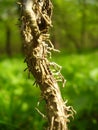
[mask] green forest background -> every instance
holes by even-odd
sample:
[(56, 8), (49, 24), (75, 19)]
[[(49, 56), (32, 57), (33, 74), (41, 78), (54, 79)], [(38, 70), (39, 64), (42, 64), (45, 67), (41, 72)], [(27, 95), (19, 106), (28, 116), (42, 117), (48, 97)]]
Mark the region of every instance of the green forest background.
[[(74, 118), (69, 124), (69, 130), (98, 130), (98, 0), (52, 0), (54, 6), (53, 17), (53, 26), (50, 31), (51, 35), (51, 40), (54, 44), (55, 48), (60, 49), (61, 53), (56, 53), (51, 56), (53, 56), (52, 60), (62, 66), (62, 73), (67, 81), (65, 88), (60, 87), (62, 94), (64, 100), (68, 99), (68, 105), (72, 105), (77, 112)], [(22, 61), (24, 61), (23, 48), (23, 43), (20, 34), (20, 30), (18, 18), (19, 18), (19, 14), (18, 5), (16, 4), (17, 0), (0, 0), (0, 130), (42, 130), (47, 127), (47, 121), (42, 118), (35, 109), (40, 98), (40, 92), (39, 87), (33, 86), (34, 80), (32, 76), (28, 77), (28, 72), (23, 72), (27, 65)], [(45, 114), (45, 104), (42, 100), (38, 107), (41, 112)]]

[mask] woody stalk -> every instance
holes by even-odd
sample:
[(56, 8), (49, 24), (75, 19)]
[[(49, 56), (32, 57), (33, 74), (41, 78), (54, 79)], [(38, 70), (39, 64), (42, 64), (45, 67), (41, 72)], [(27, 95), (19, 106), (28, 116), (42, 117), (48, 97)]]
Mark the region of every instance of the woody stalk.
[(33, 84), (37, 84), (39, 87), (41, 91), (41, 95), (44, 100), (45, 100), (46, 104), (47, 113), (46, 117), (48, 121), (48, 126), (47, 130), (68, 130), (67, 126), (67, 122), (69, 121), (68, 117), (73, 116), (73, 111), (72, 107), (68, 106), (66, 106), (66, 102), (63, 101), (59, 87), (58, 82), (63, 82), (63, 87), (65, 83), (65, 80), (60, 71), (61, 71), (61, 67), (57, 64), (53, 62), (50, 62), (49, 59), (51, 56), (51, 51), (59, 51), (57, 50), (56, 50), (50, 40), (49, 29), (52, 25), (52, 23), (51, 19), (53, 6), (50, 0), (21, 0), (17, 3), (20, 5), (20, 20), (21, 28), (20, 28), (24, 42), (25, 61), (27, 64), (27, 68), (29, 72), (33, 75), (35, 79), (35, 83)]

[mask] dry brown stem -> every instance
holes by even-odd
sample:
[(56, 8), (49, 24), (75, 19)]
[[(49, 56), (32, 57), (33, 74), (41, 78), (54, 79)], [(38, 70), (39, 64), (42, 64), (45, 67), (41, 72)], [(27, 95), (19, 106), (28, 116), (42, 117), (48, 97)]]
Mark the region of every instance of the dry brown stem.
[[(65, 81), (63, 77), (60, 72), (61, 68), (60, 66), (53, 62), (52, 63), (48, 60), (49, 58), (48, 59), (49, 54), (51, 57), (51, 50), (57, 51), (56, 50), (50, 40), (49, 37), (48, 31), (50, 26), (52, 26), (51, 22), (52, 8), (52, 4), (50, 0), (20, 0), (20, 2), (18, 2), (20, 6), (20, 11), (21, 15), (20, 16), (21, 26), (21, 30), (24, 41), (24, 47), (26, 59), (25, 60), (27, 64), (29, 72), (34, 76), (35, 80), (35, 82), (39, 85), (42, 95), (42, 96), (46, 103), (47, 112), (47, 116), (49, 125), (48, 130), (67, 130), (67, 124), (69, 116), (73, 116), (72, 110), (71, 107), (67, 107), (63, 100), (61, 96), (60, 90), (58, 85), (58, 81), (60, 81), (64, 83)], [(37, 111), (39, 111), (38, 108)]]

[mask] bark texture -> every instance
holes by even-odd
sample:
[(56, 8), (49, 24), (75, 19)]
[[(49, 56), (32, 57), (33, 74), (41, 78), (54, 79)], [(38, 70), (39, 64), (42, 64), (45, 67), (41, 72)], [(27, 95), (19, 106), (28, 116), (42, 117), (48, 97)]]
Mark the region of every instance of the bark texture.
[(60, 72), (61, 68), (60, 66), (53, 62), (51, 62), (49, 61), (49, 57), (51, 57), (51, 51), (57, 51), (52, 44), (49, 38), (48, 29), (52, 26), (51, 22), (52, 8), (53, 7), (51, 1), (49, 0), (21, 0), (17, 3), (20, 5), (20, 13), (21, 29), (22, 35), (25, 42), (24, 43), (25, 57), (26, 55), (25, 62), (26, 62), (28, 67), (28, 71), (33, 75), (35, 79), (35, 83), (39, 85), (41, 92), (41, 94), (46, 103), (47, 113), (47, 117), (49, 125), (47, 129), (48, 130), (67, 130), (67, 126), (68, 118), (69, 116), (73, 116), (73, 111), (71, 107), (70, 106), (66, 106), (66, 102), (63, 101), (58, 84), (58, 83), (60, 80), (63, 84), (63, 86), (65, 81), (64, 79)]

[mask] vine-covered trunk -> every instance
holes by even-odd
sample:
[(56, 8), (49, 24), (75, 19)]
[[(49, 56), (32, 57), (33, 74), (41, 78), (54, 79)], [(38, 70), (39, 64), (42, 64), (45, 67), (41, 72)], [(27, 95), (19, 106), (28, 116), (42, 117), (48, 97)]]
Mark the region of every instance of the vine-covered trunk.
[(48, 60), (50, 55), (51, 58), (51, 50), (56, 51), (49, 38), (48, 29), (52, 26), (51, 22), (52, 8), (52, 4), (50, 0), (21, 0), (21, 1), (17, 3), (20, 5), (20, 12), (21, 30), (24, 41), (24, 45), (25, 55), (26, 56), (25, 61), (26, 62), (28, 67), (28, 71), (34, 76), (35, 80), (35, 84), (38, 84), (40, 88), (41, 92), (41, 94), (46, 103), (47, 115), (48, 123), (49, 125), (47, 129), (50, 130), (67, 130), (67, 124), (69, 115), (70, 116), (72, 116), (72, 110), (70, 106), (68, 107), (66, 106), (66, 102), (63, 101), (59, 88), (58, 83), (60, 81), (64, 83), (65, 81), (63, 77), (60, 72), (61, 68), (60, 66), (53, 62), (51, 62)]

